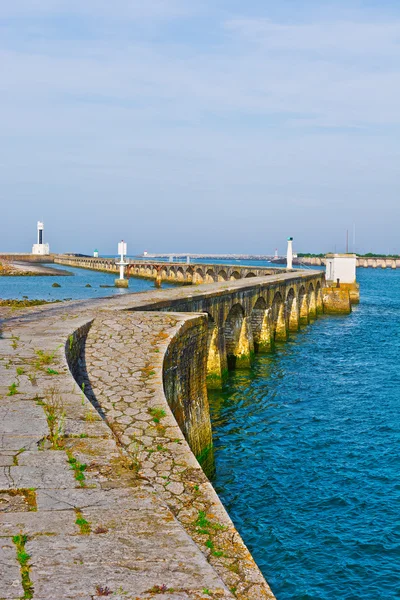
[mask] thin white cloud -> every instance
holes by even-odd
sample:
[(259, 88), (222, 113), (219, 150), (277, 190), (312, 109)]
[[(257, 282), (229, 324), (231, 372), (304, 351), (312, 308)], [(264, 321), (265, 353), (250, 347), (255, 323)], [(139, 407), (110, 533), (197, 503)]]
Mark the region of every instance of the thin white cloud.
[(326, 21), (301, 24), (289, 24), (275, 23), (265, 19), (243, 19), (238, 18), (225, 21), (226, 29), (252, 45), (262, 46), (263, 50), (294, 51), (316, 52), (315, 56), (308, 54), (308, 60), (318, 59), (324, 54), (341, 58), (345, 55), (350, 59), (360, 57), (365, 60), (370, 56), (381, 56), (400, 52), (400, 21), (381, 22), (377, 23), (361, 21)]
[[(152, 190), (151, 201), (163, 211), (159, 187), (176, 207), (201, 196), (202, 207), (225, 219), (228, 206), (241, 210), (244, 197), (249, 210), (264, 220), (273, 206), (277, 219), (284, 219), (288, 206), (301, 220), (301, 209), (342, 206), (354, 194), (353, 212), (377, 201), (373, 191), (386, 183), (393, 190), (399, 182), (398, 168), (400, 149), (396, 130), (400, 125), (400, 85), (399, 58), (400, 21), (373, 23), (360, 19), (285, 24), (261, 19), (246, 19), (235, 16), (223, 21), (211, 6), (174, 2), (41, 2), (0, 6), (4, 35), (0, 44), (0, 127), (4, 143), (0, 149), (1, 180), (11, 193), (22, 185), (50, 197), (47, 187), (73, 189), (77, 208), (89, 192), (102, 198), (113, 191), (122, 199), (124, 191)], [(320, 227), (317, 215), (304, 216), (304, 226)], [(146, 25), (157, 20), (157, 35), (147, 33)], [(206, 23), (190, 17), (203, 11), (208, 15)], [(48, 17), (59, 16), (52, 25), (52, 35), (47, 35)], [(78, 37), (70, 20), (76, 25), (86, 22)], [(183, 216), (183, 223), (190, 227), (190, 217)], [(168, 211), (162, 214), (168, 224)]]

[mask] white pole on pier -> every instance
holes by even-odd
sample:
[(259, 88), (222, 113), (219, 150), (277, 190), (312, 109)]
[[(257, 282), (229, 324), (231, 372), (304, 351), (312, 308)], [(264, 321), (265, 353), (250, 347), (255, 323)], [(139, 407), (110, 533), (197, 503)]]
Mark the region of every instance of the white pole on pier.
[(291, 237), (288, 238), (287, 255), (287, 269), (292, 269), (293, 267), (293, 248), (292, 246), (293, 242), (293, 238)]
[(128, 280), (126, 280), (124, 276), (125, 268), (129, 263), (126, 260), (127, 248), (127, 244), (123, 240), (118, 243), (118, 253), (120, 256), (119, 262), (116, 262), (116, 265), (119, 266), (119, 279), (114, 280), (117, 287), (128, 287)]

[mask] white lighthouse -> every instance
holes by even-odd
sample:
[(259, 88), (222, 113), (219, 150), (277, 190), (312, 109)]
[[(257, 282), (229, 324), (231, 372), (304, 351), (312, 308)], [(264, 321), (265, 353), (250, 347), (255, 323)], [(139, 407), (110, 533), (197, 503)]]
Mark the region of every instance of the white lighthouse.
[(50, 253), (49, 244), (43, 244), (43, 234), (44, 226), (43, 222), (39, 221), (37, 223), (37, 243), (33, 245), (32, 250), (32, 254), (37, 255), (49, 255)]
[(293, 237), (289, 237), (288, 239), (287, 252), (287, 269), (289, 269), (291, 270), (293, 266)]

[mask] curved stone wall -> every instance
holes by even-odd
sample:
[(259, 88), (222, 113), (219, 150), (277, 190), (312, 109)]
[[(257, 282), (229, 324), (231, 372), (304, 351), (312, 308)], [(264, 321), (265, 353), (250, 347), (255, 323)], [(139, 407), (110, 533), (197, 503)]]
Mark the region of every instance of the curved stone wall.
[[(14, 496), (23, 492), (14, 485), (34, 491), (38, 515), (33, 519), (16, 510), (15, 520), (10, 516), (2, 535), (26, 534), (26, 549), (30, 556), (31, 581), (37, 598), (53, 599), (55, 586), (60, 600), (98, 595), (96, 589), (134, 591), (137, 598), (150, 598), (162, 592), (182, 598), (238, 598), (245, 600), (274, 597), (194, 455), (209, 469), (213, 459), (205, 383), (216, 363), (233, 367), (247, 366), (254, 351), (268, 350), (273, 342), (285, 340), (289, 332), (316, 317), (321, 308), (320, 297), (323, 273), (283, 273), (272, 278), (251, 278), (213, 283), (197, 288), (180, 288), (88, 302), (73, 302), (23, 311), (5, 320), (0, 367), (3, 395), (18, 394), (6, 401), (6, 432), (1, 439), (14, 448), (17, 457), (3, 481)], [(26, 415), (41, 422), (24, 441)], [(18, 578), (18, 563), (13, 564), (11, 577)], [(9, 414), (11, 405), (16, 416), (10, 427)], [(80, 565), (80, 578), (76, 578), (76, 560)], [(57, 415), (57, 429), (49, 415)]]
[[(164, 501), (188, 534), (197, 544), (233, 596), (241, 599), (262, 598), (273, 599), (273, 595), (191, 450), (195, 452), (199, 443), (198, 434), (210, 449), (203, 457), (204, 464), (211, 465), (212, 453), (211, 431), (205, 385), (206, 317), (169, 313), (119, 312), (94, 319), (90, 327), (79, 328), (74, 334), (72, 347), (66, 345), (77, 381), (84, 384), (85, 394), (103, 417), (136, 466), (139, 488), (142, 481), (149, 482), (157, 494)], [(125, 368), (114, 369), (115, 355)], [(77, 359), (77, 347), (81, 347), (81, 356)], [(140, 335), (140, 346), (135, 341)]]

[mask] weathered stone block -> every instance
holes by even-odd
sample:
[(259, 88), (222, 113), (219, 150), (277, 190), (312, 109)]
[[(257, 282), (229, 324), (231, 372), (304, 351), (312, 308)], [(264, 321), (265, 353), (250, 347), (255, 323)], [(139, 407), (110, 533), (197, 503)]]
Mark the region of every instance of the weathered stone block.
[(350, 314), (351, 310), (351, 306), (349, 290), (345, 288), (339, 287), (341, 288), (323, 288), (322, 292), (323, 298), (323, 305), (325, 314)]

